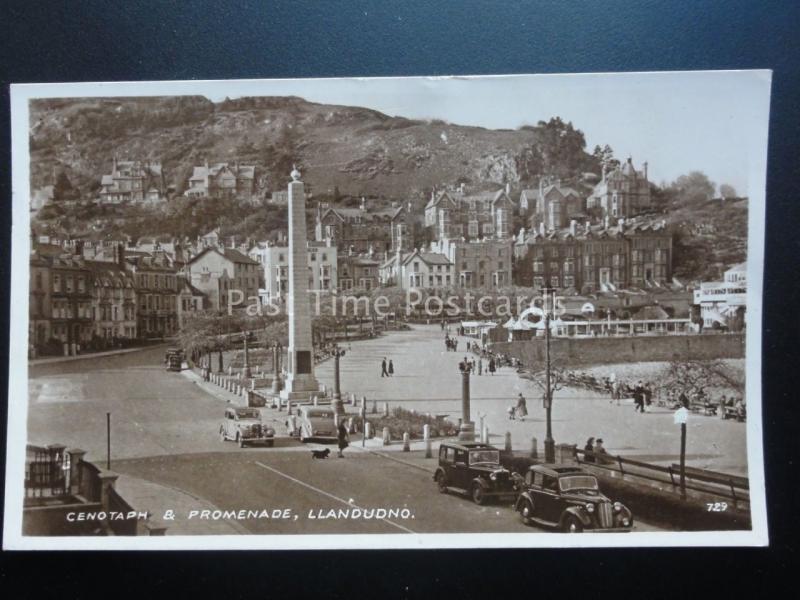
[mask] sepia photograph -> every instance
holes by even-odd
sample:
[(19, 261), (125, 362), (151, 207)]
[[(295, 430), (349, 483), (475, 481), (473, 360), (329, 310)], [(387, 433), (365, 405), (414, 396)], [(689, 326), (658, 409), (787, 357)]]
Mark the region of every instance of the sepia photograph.
[(468, 548), (610, 546), (762, 546), (768, 544), (761, 421), (761, 316), (770, 70), (648, 73), (36, 84), (11, 86), (13, 211), (8, 433), (3, 545), (11, 549)]

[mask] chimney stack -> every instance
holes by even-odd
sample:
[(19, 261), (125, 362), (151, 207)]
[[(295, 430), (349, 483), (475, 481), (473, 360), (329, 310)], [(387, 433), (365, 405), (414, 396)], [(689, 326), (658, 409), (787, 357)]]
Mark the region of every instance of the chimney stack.
[(570, 232), (573, 237), (576, 235), (576, 231), (577, 221), (573, 219), (570, 222)]
[(645, 180), (649, 179), (648, 178), (648, 163), (646, 160), (643, 164), (643, 171)]

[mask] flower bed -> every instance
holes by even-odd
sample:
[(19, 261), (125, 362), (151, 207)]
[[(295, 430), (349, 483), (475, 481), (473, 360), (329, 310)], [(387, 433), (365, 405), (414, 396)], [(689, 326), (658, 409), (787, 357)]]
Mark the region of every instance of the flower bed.
[(373, 428), (376, 436), (381, 436), (384, 428), (388, 427), (391, 439), (396, 440), (402, 439), (405, 432), (409, 433), (410, 439), (423, 439), (423, 428), (426, 424), (430, 426), (430, 434), (431, 438), (453, 436), (458, 434), (458, 426), (442, 417), (417, 413), (400, 407), (395, 407), (388, 416), (380, 415), (368, 415), (367, 419)]

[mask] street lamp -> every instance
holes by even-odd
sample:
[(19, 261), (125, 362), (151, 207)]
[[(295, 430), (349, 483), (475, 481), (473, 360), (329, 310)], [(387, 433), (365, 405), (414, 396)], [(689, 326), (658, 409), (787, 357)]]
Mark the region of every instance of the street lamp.
[(552, 435), (552, 393), (551, 370), (550, 345), (550, 316), (552, 307), (549, 305), (548, 296), (552, 296), (555, 290), (552, 288), (543, 288), (543, 309), (545, 344), (545, 393), (544, 402), (546, 413), (546, 434), (544, 442), (544, 446), (545, 462), (550, 463), (555, 462), (555, 442)]
[(332, 352), (334, 357), (334, 389), (333, 396), (335, 411), (339, 415), (344, 414), (344, 408), (341, 396), (340, 379), (340, 357), (345, 356), (345, 350), (338, 347), (338, 344), (334, 343)]
[(474, 441), (474, 424), (470, 420), (470, 367), (465, 358), (459, 365), (462, 377), (462, 421), (459, 430), (458, 439), (461, 441)]

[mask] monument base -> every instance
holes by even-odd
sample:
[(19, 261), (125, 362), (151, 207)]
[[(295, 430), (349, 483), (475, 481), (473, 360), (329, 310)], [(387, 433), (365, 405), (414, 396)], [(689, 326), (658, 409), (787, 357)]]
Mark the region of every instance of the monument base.
[(459, 428), (458, 440), (464, 442), (475, 442), (475, 426), (473, 422), (462, 422)]
[(313, 376), (309, 377), (308, 376), (290, 377), (285, 380), (284, 388), (280, 392), (280, 397), (285, 400), (296, 401), (308, 401), (314, 396), (320, 397), (324, 394), (320, 389), (319, 384)]

